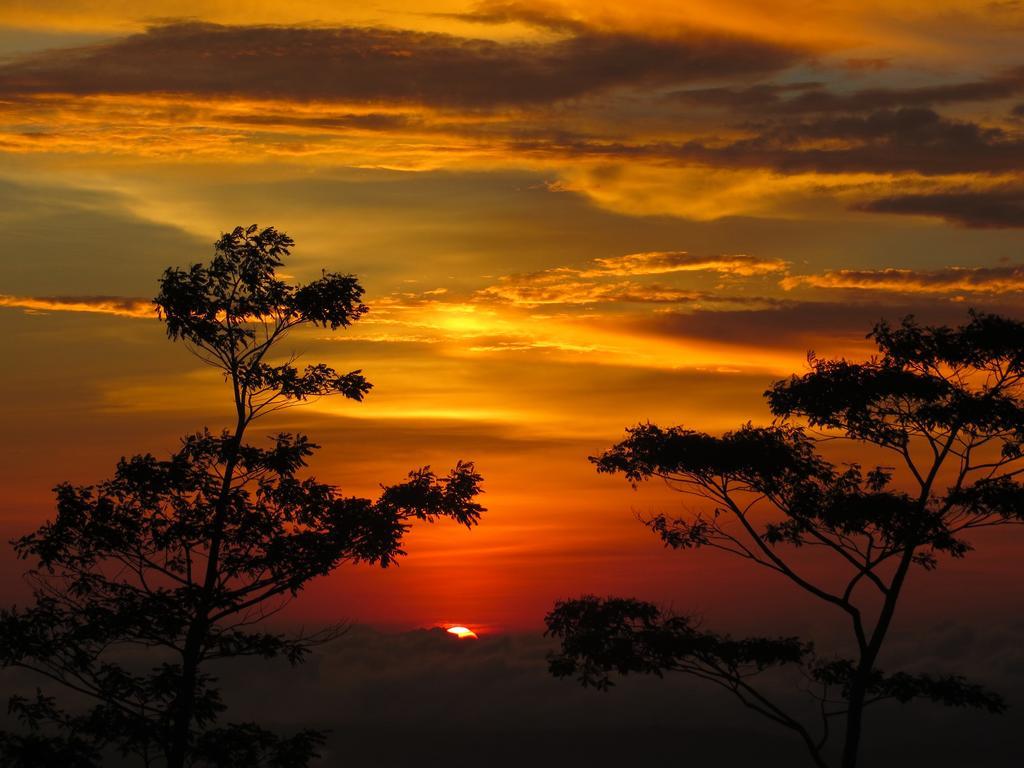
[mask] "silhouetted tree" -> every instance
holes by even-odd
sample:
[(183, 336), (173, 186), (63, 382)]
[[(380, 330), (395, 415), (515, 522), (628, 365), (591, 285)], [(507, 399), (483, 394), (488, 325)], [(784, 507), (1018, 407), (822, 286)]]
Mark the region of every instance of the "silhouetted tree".
[(355, 277), (331, 273), (298, 288), (274, 277), (294, 242), (283, 233), (253, 226), (222, 236), (210, 264), (165, 271), (155, 303), (171, 340), (184, 341), (201, 360), (223, 373), (233, 399), (235, 426), (217, 435), (205, 430), (183, 438), (180, 449), (164, 461), (145, 454), (120, 461), (112, 479), (93, 487), (57, 486), (57, 518), (13, 543), (21, 557), (33, 559), (34, 605), (0, 612), (0, 645), (3, 665), (30, 669), (92, 701), (88, 708), (68, 713), (51, 697), (13, 698), (9, 709), (27, 725), (26, 733), (2, 735), (0, 751), (12, 765), (94, 766), (109, 749), (175, 768), (187, 765), (301, 767), (313, 756), (324, 735), (308, 730), (283, 739), (252, 723), (217, 724), (224, 706), (207, 665), (215, 660), (251, 656), (301, 661), (311, 645), (336, 635), (340, 628), (298, 637), (257, 630), (254, 626), (277, 611), (309, 581), (347, 562), (389, 565), (402, 553), (401, 540), (413, 519), (451, 518), (470, 528), (484, 510), (475, 500), (480, 479), (471, 463), (460, 462), (450, 474), (439, 478), (426, 467), (412, 472), (404, 483), (384, 488), (377, 500), (342, 496), (333, 486), (297, 475), (317, 446), (300, 434), (278, 434), (261, 448), (242, 441), (254, 419), (313, 398), (337, 394), (359, 401), (371, 387), (359, 371), (341, 374), (322, 363), (296, 369), (293, 357), (275, 363), (270, 355), (291, 330), (303, 326), (346, 327), (366, 312)]
[[(675, 490), (704, 499), (706, 508), (681, 520), (659, 515), (643, 521), (672, 549), (716, 548), (780, 576), (842, 614), (851, 632), (852, 658), (820, 657), (810, 643), (794, 637), (734, 639), (702, 629), (688, 618), (669, 614), (638, 600), (590, 597), (558, 603), (547, 617), (548, 632), (561, 639), (561, 651), (549, 659), (555, 676), (577, 676), (584, 685), (610, 686), (612, 674), (682, 672), (723, 686), (753, 710), (798, 734), (818, 767), (828, 765), (827, 745), (832, 720), (844, 720), (841, 767), (857, 765), (864, 708), (885, 700), (904, 702), (921, 699), (1001, 713), (1005, 706), (1000, 697), (958, 677), (881, 671), (878, 660), (911, 569), (934, 570), (942, 556), (962, 558), (972, 549), (967, 536), (975, 529), (1024, 522), (1024, 486), (1016, 479), (1024, 470), (1024, 322), (972, 312), (968, 323), (958, 328), (921, 326), (908, 316), (898, 328), (880, 322), (870, 334), (880, 353), (865, 363), (809, 358), (811, 372), (775, 383), (765, 394), (776, 420), (771, 427), (745, 426), (719, 437), (679, 427), (665, 429), (646, 423), (628, 430), (628, 438), (591, 460), (602, 473), (622, 473), (633, 484), (659, 477)], [(757, 684), (756, 676), (770, 668), (797, 667), (813, 682), (821, 721), (815, 726), (786, 710)], [(823, 442), (842, 439), (892, 455), (895, 466), (834, 465), (820, 454)], [(828, 576), (813, 578), (793, 551), (803, 548), (826, 552), (835, 562)]]

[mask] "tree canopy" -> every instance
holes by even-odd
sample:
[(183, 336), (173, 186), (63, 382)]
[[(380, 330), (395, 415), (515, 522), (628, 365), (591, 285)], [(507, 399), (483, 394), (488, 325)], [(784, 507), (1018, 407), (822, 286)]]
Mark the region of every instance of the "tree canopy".
[(201, 360), (221, 370), (230, 388), (235, 419), (234, 429), (192, 432), (166, 460), (148, 454), (122, 458), (110, 479), (90, 486), (58, 485), (56, 518), (13, 543), (18, 554), (33, 563), (34, 604), (0, 611), (0, 664), (27, 669), (91, 702), (86, 709), (67, 708), (51, 694), (12, 698), (10, 709), (27, 726), (23, 732), (0, 734), (0, 752), (10, 765), (96, 767), (110, 750), (138, 757), (142, 765), (301, 768), (314, 756), (325, 735), (313, 729), (282, 737), (254, 723), (221, 722), (226, 707), (209, 664), (238, 657), (283, 658), (299, 664), (314, 644), (336, 637), (342, 626), (300, 636), (258, 629), (313, 579), (348, 563), (390, 566), (403, 554), (402, 541), (412, 522), (447, 518), (472, 528), (484, 510), (476, 500), (481, 480), (472, 463), (460, 461), (443, 476), (424, 466), (371, 499), (344, 495), (336, 486), (302, 474), (317, 445), (301, 434), (279, 433), (260, 447), (242, 441), (252, 420), (310, 398), (335, 394), (360, 401), (371, 387), (359, 370), (341, 374), (323, 363), (296, 369), (293, 355), (280, 362), (270, 356), (289, 331), (307, 323), (337, 329), (356, 321), (366, 312), (362, 288), (353, 276), (328, 273), (305, 286), (289, 286), (274, 275), (293, 242), (283, 233), (253, 226), (222, 236), (210, 264), (166, 270), (155, 302), (171, 339), (185, 341)]
[[(880, 672), (878, 661), (910, 570), (938, 568), (942, 557), (962, 558), (972, 550), (972, 530), (1024, 522), (1024, 487), (1018, 478), (1024, 470), (1024, 322), (973, 312), (962, 327), (924, 326), (909, 317), (897, 326), (879, 322), (869, 335), (880, 352), (865, 363), (809, 357), (810, 371), (775, 383), (765, 394), (775, 422), (767, 426), (746, 425), (718, 437), (686, 428), (642, 424), (627, 430), (627, 438), (592, 460), (599, 472), (624, 475), (633, 485), (659, 478), (677, 491), (703, 499), (702, 509), (681, 519), (659, 514), (644, 521), (668, 547), (681, 550), (709, 547), (728, 552), (777, 574), (839, 612), (851, 630), (855, 658), (820, 655), (811, 643), (793, 638), (752, 638), (741, 640), (695, 629), (688, 620), (636, 600), (586, 598), (558, 603), (547, 618), (549, 632), (562, 640), (562, 651), (551, 658), (551, 671), (558, 676), (577, 676), (584, 684), (608, 687), (611, 673), (682, 671), (724, 686), (750, 707), (800, 735), (816, 765), (826, 766), (832, 720), (843, 719), (845, 728), (840, 766), (851, 768), (857, 764), (864, 708), (889, 698), (904, 703), (917, 698), (999, 712), (1006, 706), (999, 697), (959, 677)], [(771, 666), (799, 665), (814, 682), (821, 715), (816, 728), (787, 713), (754, 685), (752, 678)], [(827, 458), (826, 445), (838, 438), (891, 455), (892, 465), (837, 464)], [(833, 557), (832, 579), (809, 576), (796, 552), (812, 547)]]

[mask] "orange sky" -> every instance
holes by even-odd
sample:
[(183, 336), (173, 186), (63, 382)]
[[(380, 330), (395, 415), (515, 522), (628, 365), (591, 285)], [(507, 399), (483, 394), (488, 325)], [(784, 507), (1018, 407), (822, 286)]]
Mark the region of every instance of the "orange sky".
[[(682, 500), (654, 487), (634, 494), (620, 480), (596, 476), (585, 458), (616, 441), (624, 427), (647, 419), (717, 431), (768, 416), (759, 395), (772, 380), (803, 368), (806, 353), (861, 355), (872, 322), (915, 312), (925, 320), (957, 321), (968, 306), (1021, 315), (1024, 211), (1024, 6), (1018, 3), (886, 2), (774, 2), (439, 2), (414, 4), (177, 2), (73, 2), (34, 0), (0, 8), (0, 223), (5, 237), (0, 302), (4, 358), (13, 363), (0, 383), (8, 442), (0, 469), (4, 539), (49, 515), (56, 481), (96, 482), (126, 453), (169, 451), (180, 433), (227, 421), (225, 392), (185, 351), (166, 342), (146, 303), (163, 268), (207, 259), (216, 235), (239, 224), (277, 225), (298, 242), (285, 271), (301, 282), (326, 269), (359, 274), (372, 312), (349, 332), (308, 334), (293, 340), (306, 358), (364, 370), (376, 387), (364, 403), (324, 402), (277, 417), (266, 430), (303, 428), (324, 446), (314, 470), (349, 491), (369, 494), (416, 466), (474, 459), (485, 478), (487, 515), (472, 532), (443, 524), (413, 532), (402, 568), (381, 573), (348, 568), (316, 584), (294, 607), (295, 615), (405, 627), (457, 622), (484, 629), (535, 628), (552, 600), (584, 591), (630, 593), (733, 616), (752, 610), (757, 574), (705, 553), (665, 553), (632, 512), (679, 507)], [(1000, 574), (1020, 551), (998, 543), (965, 574)], [(940, 573), (926, 590), (954, 589), (956, 578)], [(743, 595), (722, 607), (715, 596)], [(20, 568), (4, 556), (4, 575)]]

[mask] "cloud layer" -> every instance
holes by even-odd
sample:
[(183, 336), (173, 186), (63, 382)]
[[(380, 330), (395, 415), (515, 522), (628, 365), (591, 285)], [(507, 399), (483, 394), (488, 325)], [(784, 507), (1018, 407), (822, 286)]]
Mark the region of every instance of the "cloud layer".
[(784, 288), (789, 289), (799, 286), (812, 286), (816, 288), (869, 290), (905, 293), (944, 294), (957, 293), (986, 294), (1010, 294), (1024, 291), (1024, 266), (1009, 265), (993, 267), (952, 267), (934, 270), (920, 270), (893, 268), (875, 270), (859, 269), (846, 269), (827, 271), (819, 275), (803, 275), (786, 278), (781, 282)]
[(795, 48), (719, 33), (695, 31), (686, 37), (661, 39), (580, 29), (566, 38), (549, 42), (502, 43), (443, 34), (367, 27), (242, 27), (193, 22), (154, 27), (145, 32), (104, 44), (44, 54), (0, 67), (0, 95), (11, 98), (42, 94), (132, 94), (159, 93), (375, 103), (385, 102), (476, 108), (543, 103), (575, 98), (621, 85), (648, 87), (750, 73), (769, 73), (794, 63), (801, 55)]
[[(198, 20), (155, 23), (143, 31), (86, 46), (50, 49), (0, 63), (0, 151), (16, 154), (58, 153), (241, 162), (269, 159), (353, 167), (468, 170), (512, 169), (543, 173), (549, 190), (576, 193), (605, 208), (634, 215), (668, 214), (701, 221), (738, 215), (780, 218), (832, 212), (925, 216), (965, 228), (1017, 228), (1021, 220), (1019, 190), (1024, 183), (1024, 126), (1017, 111), (1024, 91), (1024, 67), (1019, 60), (980, 60), (972, 77), (920, 67), (909, 48), (903, 59), (859, 50), (830, 51), (826, 45), (723, 23), (719, 16), (679, 15), (656, 26), (665, 13), (648, 7), (630, 24), (610, 11), (547, 3), (486, 2), (468, 10), (403, 16), (422, 19), (425, 28), (345, 25), (221, 24)], [(1004, 24), (1008, 14), (990, 10)]]
[(52, 311), (97, 313), (136, 318), (156, 319), (156, 312), (152, 301), (139, 298), (108, 296), (60, 296), (38, 297), (4, 295), (0, 294), (0, 307), (17, 308), (32, 312), (48, 312)]
[(684, 251), (650, 252), (629, 254), (618, 257), (595, 258), (594, 262), (597, 268), (579, 273), (588, 277), (614, 275), (619, 276), (664, 274), (680, 272), (706, 272), (745, 277), (783, 272), (788, 268), (786, 262), (778, 259), (768, 259), (745, 255), (728, 255), (705, 257), (691, 255)]
[(868, 200), (855, 206), (857, 210), (880, 213), (910, 215), (940, 218), (961, 227), (985, 229), (1024, 228), (1024, 189), (1016, 187), (1000, 187), (994, 189), (973, 191), (961, 189), (957, 191), (895, 195)]

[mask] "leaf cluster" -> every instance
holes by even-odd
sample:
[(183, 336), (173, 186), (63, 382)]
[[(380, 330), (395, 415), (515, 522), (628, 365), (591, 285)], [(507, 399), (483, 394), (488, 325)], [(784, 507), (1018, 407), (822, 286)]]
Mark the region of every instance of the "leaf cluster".
[(561, 650), (548, 656), (550, 672), (557, 677), (575, 676), (583, 685), (606, 690), (614, 684), (610, 675), (649, 674), (660, 676), (667, 671), (685, 671), (702, 676), (737, 680), (775, 666), (800, 662), (811, 653), (811, 647), (795, 638), (776, 638), (758, 637), (737, 639), (701, 629), (687, 616), (664, 615), (654, 604), (628, 598), (601, 598), (590, 595), (578, 599), (558, 602), (546, 617), (547, 635), (560, 639)]
[[(180, 665), (171, 661), (181, 651), (199, 605), (218, 497), (233, 438), (230, 434), (213, 435), (206, 431), (185, 437), (179, 450), (163, 461), (148, 454), (121, 460), (112, 479), (95, 486), (58, 486), (56, 518), (14, 543), (17, 554), (35, 563), (31, 575), (38, 596), (32, 607), (0, 610), (0, 663), (31, 668), (102, 701), (88, 716), (120, 717), (134, 726), (110, 727), (126, 750), (163, 742), (181, 674)], [(481, 479), (470, 462), (460, 462), (448, 475), (439, 477), (427, 467), (409, 473), (407, 481), (383, 488), (377, 500), (342, 495), (334, 487), (297, 474), (315, 448), (303, 435), (277, 434), (266, 449), (244, 444), (237, 453), (237, 472), (230, 486), (217, 581), (201, 651), (202, 660), (255, 656), (300, 662), (312, 645), (326, 637), (293, 637), (256, 631), (249, 626), (279, 609), (314, 577), (328, 573), (343, 562), (391, 565), (403, 554), (401, 542), (412, 520), (452, 519), (471, 527), (484, 509), (476, 500)], [(223, 706), (210, 678), (202, 678), (194, 716), (199, 736), (214, 724)], [(150, 669), (131, 669), (118, 655), (139, 647), (161, 651), (168, 661)], [(82, 734), (85, 720), (64, 720)], [(48, 710), (36, 708), (36, 719), (46, 718)], [(223, 741), (205, 741), (210, 750)]]
[[(738, 639), (703, 629), (692, 618), (664, 612), (653, 604), (630, 598), (600, 598), (588, 595), (573, 600), (559, 601), (545, 619), (548, 635), (559, 639), (560, 649), (548, 655), (549, 671), (556, 677), (573, 677), (584, 686), (607, 690), (614, 685), (614, 676), (641, 674), (661, 676), (668, 672), (680, 672), (707, 681), (731, 692), (746, 706), (801, 735), (818, 759), (828, 734), (828, 720), (847, 713), (859, 666), (851, 659), (820, 659), (813, 645), (796, 637), (750, 637)], [(979, 709), (991, 713), (1003, 713), (1007, 706), (1000, 696), (959, 676), (900, 673), (889, 674), (873, 668), (868, 680), (865, 707), (890, 699), (901, 703), (921, 699), (948, 706)], [(817, 692), (809, 691), (819, 701), (824, 729), (822, 739), (815, 741), (806, 727), (758, 688), (756, 678), (769, 669), (792, 668), (818, 687)]]
[(324, 272), (318, 280), (295, 287), (277, 278), (276, 271), (290, 253), (293, 239), (271, 227), (259, 230), (255, 224), (223, 235), (214, 245), (214, 256), (208, 264), (195, 264), (187, 268), (168, 268), (160, 281), (160, 291), (154, 301), (170, 339), (186, 342), (194, 353), (207, 364), (220, 369), (233, 384), (236, 406), (245, 419), (307, 399), (334, 394), (360, 401), (372, 386), (358, 370), (342, 374), (322, 363), (299, 369), (292, 365), (294, 358), (274, 365), (265, 360), (273, 347), (295, 328), (306, 325), (336, 329), (353, 324), (369, 310), (361, 301), (364, 290), (354, 276)]

